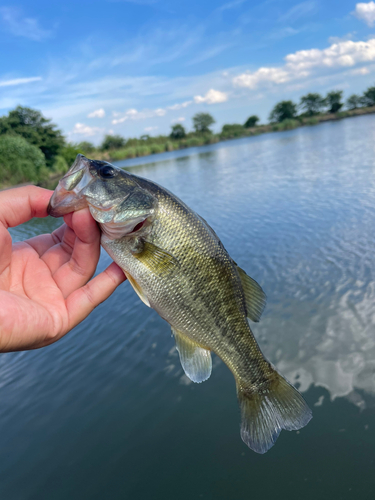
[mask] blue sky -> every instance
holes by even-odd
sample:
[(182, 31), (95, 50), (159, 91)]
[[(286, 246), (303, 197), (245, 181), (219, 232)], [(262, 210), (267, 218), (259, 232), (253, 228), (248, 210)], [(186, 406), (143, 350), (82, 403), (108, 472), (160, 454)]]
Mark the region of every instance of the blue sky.
[(266, 0), (203, 0), (94, 0), (57, 2), (14, 0), (0, 3), (0, 116), (19, 104), (39, 109), (56, 123), (71, 141), (89, 140), (98, 144), (105, 133), (117, 133), (129, 137), (169, 133), (171, 124), (180, 122), (188, 129), (192, 127), (191, 118), (197, 111), (209, 112), (216, 118), (216, 131), (225, 123), (243, 123), (250, 114), (258, 114), (265, 122), (272, 107), (278, 100), (291, 99), (298, 101), (300, 96), (310, 91), (325, 93), (335, 88), (343, 89), (346, 96), (361, 92), (375, 82), (375, 3), (343, 0)]

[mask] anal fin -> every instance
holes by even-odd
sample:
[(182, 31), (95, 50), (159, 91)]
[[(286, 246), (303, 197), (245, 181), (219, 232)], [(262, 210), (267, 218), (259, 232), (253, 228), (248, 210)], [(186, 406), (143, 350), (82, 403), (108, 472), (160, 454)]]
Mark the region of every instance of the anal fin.
[(210, 377), (212, 369), (212, 363), (210, 351), (201, 347), (189, 338), (172, 327), (172, 332), (175, 337), (177, 350), (179, 353), (181, 364), (187, 377), (194, 382), (199, 383), (205, 381)]

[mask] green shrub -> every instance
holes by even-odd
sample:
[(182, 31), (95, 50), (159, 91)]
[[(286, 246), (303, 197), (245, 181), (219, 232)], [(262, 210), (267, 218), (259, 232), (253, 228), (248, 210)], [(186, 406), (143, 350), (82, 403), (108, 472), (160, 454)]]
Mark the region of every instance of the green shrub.
[(244, 127), (240, 124), (225, 124), (222, 128), (221, 134), (220, 134), (222, 138), (230, 139), (231, 138), (240, 137), (244, 135), (245, 131)]
[(27, 142), (27, 140), (20, 136), (7, 134), (0, 136), (0, 184), (4, 186), (28, 182), (36, 183), (40, 183), (48, 177), (48, 172), (44, 155), (38, 147)]
[(79, 148), (79, 146), (75, 144), (71, 143), (67, 143), (61, 150), (60, 152), (60, 156), (64, 158), (66, 162), (69, 167), (73, 164), (76, 158), (77, 154), (84, 154), (83, 150)]
[(126, 147), (128, 148), (123, 148), (111, 151), (110, 155), (111, 159), (112, 160), (116, 160), (116, 161), (125, 159), (129, 158), (133, 158), (136, 157), (136, 149), (133, 147)]
[(208, 140), (207, 144), (214, 144), (219, 142), (219, 138), (216, 136), (212, 135), (212, 136), (208, 138)]
[(176, 148), (175, 145), (171, 142), (169, 141), (165, 143), (165, 151), (173, 151), (173, 150), (178, 148), (178, 145)]
[(301, 123), (297, 120), (293, 119), (286, 119), (279, 123), (277, 123), (272, 125), (272, 130), (275, 131), (291, 130), (299, 126), (300, 124)]
[(304, 124), (310, 126), (319, 124), (319, 119), (316, 117), (309, 117), (311, 118), (307, 118), (304, 122)]
[(347, 111), (340, 111), (339, 113), (338, 111), (336, 116), (339, 118), (344, 118), (350, 116), (350, 113)]
[(136, 148), (132, 147), (130, 147), (126, 149), (126, 154), (125, 158), (135, 158), (136, 156)]
[(27, 107), (17, 106), (15, 109), (9, 112), (8, 116), (1, 117), (0, 122), (0, 135), (10, 135), (21, 136), (29, 143), (38, 147), (43, 153), (47, 167), (52, 168), (55, 156), (60, 153), (61, 149), (64, 145), (65, 141), (60, 130), (58, 130), (51, 120), (47, 119), (38, 111)]
[(283, 127), (281, 123), (276, 123), (272, 125), (272, 131), (279, 131), (283, 130)]
[(96, 151), (96, 150), (95, 146), (91, 143), (87, 141), (83, 141), (77, 144), (77, 148), (81, 150), (85, 156), (92, 155), (94, 155)]
[(119, 135), (106, 135), (104, 138), (102, 143), (100, 147), (102, 151), (108, 151), (114, 149), (119, 149), (124, 147), (126, 143), (126, 139)]
[(52, 171), (56, 173), (59, 173), (64, 174), (69, 170), (69, 166), (66, 161), (64, 157), (60, 155), (57, 155), (55, 158), (54, 163), (52, 167)]
[(287, 119), (282, 122), (284, 129), (285, 130), (290, 130), (295, 128), (299, 126), (300, 124), (301, 123), (297, 120), (293, 119)]
[(204, 144), (204, 140), (203, 138), (191, 137), (187, 139), (186, 142), (187, 147), (196, 147)]
[(165, 146), (161, 144), (151, 144), (150, 147), (151, 153), (154, 154), (160, 153), (165, 151)]
[(136, 149), (136, 154), (138, 157), (145, 156), (149, 155), (150, 153), (150, 148), (147, 146), (138, 146)]

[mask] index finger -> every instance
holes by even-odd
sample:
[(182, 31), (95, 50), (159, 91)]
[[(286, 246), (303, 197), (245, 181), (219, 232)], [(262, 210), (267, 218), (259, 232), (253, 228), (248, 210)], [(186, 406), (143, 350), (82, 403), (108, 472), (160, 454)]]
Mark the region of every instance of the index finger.
[(0, 221), (4, 226), (6, 228), (16, 226), (25, 222), (34, 217), (47, 217), (47, 208), (49, 200), (53, 192), (49, 190), (35, 186), (24, 186), (26, 187), (14, 188), (1, 192), (0, 193)]

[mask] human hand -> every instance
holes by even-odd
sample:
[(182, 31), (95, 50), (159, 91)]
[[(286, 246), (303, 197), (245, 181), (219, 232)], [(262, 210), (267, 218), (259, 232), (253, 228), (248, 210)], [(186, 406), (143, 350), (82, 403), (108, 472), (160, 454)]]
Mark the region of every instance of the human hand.
[(47, 207), (52, 191), (32, 186), (28, 186), (0, 192), (0, 352), (6, 352), (39, 348), (50, 344), (58, 340), (89, 315), (93, 309), (110, 296), (119, 284), (126, 280), (123, 271), (114, 263), (89, 282), (95, 271), (100, 256), (100, 230), (87, 208), (64, 216), (65, 223), (51, 234), (46, 234), (12, 245), (12, 240), (7, 228), (16, 226), (33, 218), (47, 216)]

